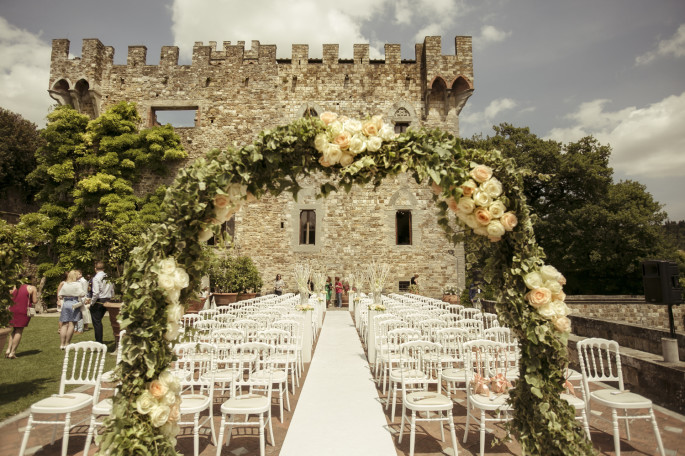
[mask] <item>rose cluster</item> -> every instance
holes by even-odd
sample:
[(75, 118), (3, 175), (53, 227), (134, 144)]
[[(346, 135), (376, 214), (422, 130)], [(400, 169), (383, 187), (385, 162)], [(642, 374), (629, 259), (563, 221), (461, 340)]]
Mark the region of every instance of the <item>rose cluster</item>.
[(368, 310), (375, 311), (386, 311), (387, 309), (385, 305), (383, 304), (372, 304), (368, 305)]
[(503, 192), (503, 187), (500, 181), (493, 176), (493, 171), (490, 167), (483, 165), (477, 165), (470, 172), (471, 179), (461, 184), (462, 197), (457, 201), (451, 197), (448, 201), (448, 207), (455, 212), (457, 217), (478, 235), (486, 236), (493, 242), (498, 242), (505, 233), (513, 230), (518, 223), (516, 215), (508, 210), (500, 198)]
[(523, 279), (526, 285), (530, 291), (526, 294), (526, 298), (531, 305), (546, 319), (553, 323), (557, 331), (562, 332), (570, 332), (571, 323), (567, 316), (570, 310), (564, 302), (566, 296), (561, 288), (567, 282), (564, 277), (555, 267), (548, 265), (544, 265), (538, 270), (526, 274)]
[(314, 307), (309, 304), (298, 304), (295, 306), (295, 310), (304, 312), (307, 311), (313, 311), (314, 309)]
[(147, 384), (146, 390), (139, 396), (136, 402), (136, 408), (139, 413), (145, 415), (149, 415), (153, 426), (160, 428), (163, 434), (171, 439), (175, 446), (175, 437), (179, 431), (178, 421), (180, 417), (180, 406), (181, 402), (180, 391), (180, 384), (177, 378), (167, 370), (160, 373), (158, 379), (154, 380)]
[[(219, 191), (215, 196), (213, 201), (214, 211), (214, 217), (210, 218), (207, 222), (213, 225), (219, 225), (228, 220), (241, 208), (245, 201), (253, 197), (247, 191), (247, 186), (237, 183), (229, 185), (225, 191)], [(213, 237), (214, 233), (210, 227), (202, 231), (198, 238), (200, 242), (205, 242)]]
[(318, 162), (323, 166), (329, 167), (339, 163), (343, 166), (347, 166), (353, 163), (355, 156), (366, 151), (375, 152), (381, 148), (383, 141), (391, 141), (396, 135), (392, 126), (383, 123), (381, 116), (374, 116), (363, 122), (330, 112), (325, 112), (320, 115), (320, 118), (326, 126), (326, 131), (317, 135), (314, 143), (316, 150), (322, 154)]
[(167, 309), (167, 330), (164, 338), (170, 341), (175, 340), (178, 336), (180, 329), (180, 320), (184, 313), (184, 308), (179, 302), (181, 290), (189, 286), (189, 276), (185, 270), (177, 265), (174, 258), (166, 258), (160, 262), (158, 266), (152, 270), (158, 275), (158, 284), (163, 290), (167, 298), (169, 305)]

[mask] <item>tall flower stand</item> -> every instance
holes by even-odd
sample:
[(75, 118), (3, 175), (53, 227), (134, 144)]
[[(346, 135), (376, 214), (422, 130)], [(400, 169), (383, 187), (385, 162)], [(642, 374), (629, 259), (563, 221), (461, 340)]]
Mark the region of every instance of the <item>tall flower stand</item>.
[(368, 360), (371, 365), (375, 365), (376, 354), (375, 337), (374, 317), (380, 314), (380, 311), (370, 310), (368, 311), (367, 332), (367, 354)]
[(303, 337), (302, 358), (304, 363), (310, 363), (312, 358), (313, 336), (312, 329), (313, 315), (313, 311), (304, 311), (304, 318), (303, 325), (304, 323)]
[(348, 305), (350, 313), (354, 312), (355, 307), (354, 300), (356, 295), (357, 294), (351, 291), (349, 293), (349, 301)]

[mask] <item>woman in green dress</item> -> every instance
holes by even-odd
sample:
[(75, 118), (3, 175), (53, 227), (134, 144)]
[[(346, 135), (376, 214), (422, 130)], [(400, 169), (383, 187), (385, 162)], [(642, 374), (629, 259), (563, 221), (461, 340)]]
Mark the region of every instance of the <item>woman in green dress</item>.
[(327, 306), (330, 305), (330, 301), (332, 296), (332, 287), (331, 278), (330, 275), (327, 279), (325, 286), (326, 294), (326, 300)]

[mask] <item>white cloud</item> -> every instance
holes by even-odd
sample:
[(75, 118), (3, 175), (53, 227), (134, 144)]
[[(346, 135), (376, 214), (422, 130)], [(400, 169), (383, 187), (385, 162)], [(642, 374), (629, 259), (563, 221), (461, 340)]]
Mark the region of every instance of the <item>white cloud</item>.
[(390, 0), (348, 0), (344, 2), (329, 0), (293, 0), (288, 2), (286, 8), (281, 0), (264, 0), (257, 2), (246, 2), (239, 0), (175, 0), (172, 6), (172, 29), (176, 43), (186, 57), (190, 54), (194, 41), (216, 41), (220, 44), (224, 40), (234, 43), (241, 40), (246, 42), (246, 48), (250, 47), (251, 40), (258, 39), (263, 44), (276, 44), (278, 57), (290, 57), (293, 44), (308, 44), (310, 57), (320, 57), (322, 53), (322, 45), (327, 43), (340, 44), (340, 58), (351, 58), (353, 54), (353, 44), (370, 42), (361, 32), (362, 23), (371, 19)]
[(25, 118), (35, 123), (40, 127), (45, 126), (45, 119), (50, 106), (54, 103), (47, 94), (47, 89), (49, 81), (49, 70), (51, 51), (51, 46), (43, 42), (40, 37), (18, 28), (0, 16), (0, 47), (2, 54), (0, 61), (0, 106), (11, 111), (21, 114)]
[(502, 98), (491, 101), (489, 104), (482, 112), (468, 113), (462, 113), (460, 117), (460, 124), (462, 129), (467, 126), (469, 130), (476, 131), (484, 131), (488, 129), (496, 123), (496, 118), (500, 113), (514, 109), (518, 105), (515, 100), (508, 98)]
[(395, 6), (395, 23), (400, 24), (410, 24), (413, 16), (413, 10), (408, 0), (399, 0)]
[(636, 65), (643, 65), (649, 63), (658, 57), (665, 57), (671, 55), (674, 57), (685, 57), (685, 24), (682, 24), (671, 38), (659, 42), (656, 49), (636, 57), (635, 61)]
[(474, 38), (474, 44), (478, 49), (482, 49), (489, 44), (503, 41), (510, 36), (511, 36), (511, 32), (507, 32), (500, 30), (495, 27), (491, 25), (482, 26), (480, 35)]
[(549, 138), (564, 142), (576, 141), (585, 135), (593, 135), (602, 143), (612, 145), (612, 167), (628, 176), (660, 177), (673, 176), (685, 176), (685, 129), (685, 91), (679, 95), (673, 95), (643, 108), (630, 107), (615, 111), (605, 111), (609, 100), (601, 99), (581, 104), (577, 111), (568, 116), (575, 124), (567, 128), (557, 128), (550, 131)]

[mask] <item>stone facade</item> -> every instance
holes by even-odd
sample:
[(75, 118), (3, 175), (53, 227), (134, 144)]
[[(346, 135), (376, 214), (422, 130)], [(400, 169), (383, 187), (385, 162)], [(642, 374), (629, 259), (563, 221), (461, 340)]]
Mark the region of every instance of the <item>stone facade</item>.
[[(194, 44), (191, 65), (178, 65), (179, 49), (170, 45), (162, 48), (159, 65), (148, 65), (146, 46), (129, 46), (126, 66), (113, 64), (114, 49), (95, 39), (84, 39), (81, 58), (68, 59), (70, 43), (64, 39), (53, 40), (49, 94), (61, 104), (68, 104), (93, 117), (121, 100), (136, 102), (145, 126), (156, 124), (159, 111), (185, 110), (195, 112), (194, 127), (177, 129), (191, 158), (198, 158), (209, 150), (234, 143), (247, 145), (259, 131), (289, 122), (304, 115), (316, 115), (328, 110), (359, 119), (380, 113), (398, 129), (423, 127), (444, 129), (458, 136), (460, 112), (473, 91), (471, 37), (455, 37), (455, 55), (442, 55), (440, 37), (429, 37), (415, 46), (415, 60), (401, 60), (400, 45), (386, 44), (384, 60), (370, 60), (368, 44), (355, 44), (353, 59), (339, 59), (338, 44), (323, 45), (323, 59), (310, 59), (308, 45), (293, 45), (291, 59), (276, 58), (276, 46), (253, 41), (248, 51), (243, 43), (224, 42), (221, 50), (215, 42)], [(266, 197), (235, 215), (235, 243), (239, 251), (252, 257), (262, 273), (268, 291), (272, 278), (279, 272), (293, 289), (292, 271), (295, 263), (307, 259), (323, 264), (330, 275), (344, 276), (374, 259), (390, 263), (393, 269), (386, 291), (397, 291), (400, 280), (408, 280), (415, 272), (420, 274), (423, 294), (439, 297), (446, 283), (464, 285), (463, 246), (449, 245), (438, 226), (430, 190), (403, 175), (386, 181), (378, 188), (354, 188), (349, 194), (335, 193), (326, 199), (316, 199), (317, 179), (302, 184), (306, 189), (296, 203), (289, 195)], [(316, 211), (316, 245), (300, 245), (298, 235), (300, 210)], [(398, 210), (411, 211), (412, 245), (395, 245), (395, 215)], [(149, 187), (160, 182), (147, 181)]]

